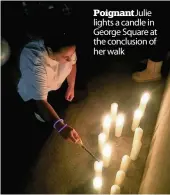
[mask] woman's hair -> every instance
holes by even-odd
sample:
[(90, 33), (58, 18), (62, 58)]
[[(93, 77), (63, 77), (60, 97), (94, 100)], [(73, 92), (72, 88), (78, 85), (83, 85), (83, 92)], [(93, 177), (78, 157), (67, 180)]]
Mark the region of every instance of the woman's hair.
[(61, 49), (67, 47), (76, 45), (75, 44), (74, 36), (73, 38), (71, 35), (63, 33), (59, 34), (60, 33), (54, 33), (51, 35), (50, 33), (49, 35), (44, 37), (44, 44), (46, 48), (48, 47), (52, 49), (53, 52), (57, 52), (61, 50)]

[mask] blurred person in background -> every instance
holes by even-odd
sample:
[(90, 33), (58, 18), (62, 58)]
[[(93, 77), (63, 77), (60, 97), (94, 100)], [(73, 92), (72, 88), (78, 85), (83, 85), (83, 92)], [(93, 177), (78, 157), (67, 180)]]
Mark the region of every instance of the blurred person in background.
[(149, 57), (146, 61), (146, 68), (142, 71), (133, 73), (132, 75), (132, 79), (137, 82), (148, 82), (161, 80), (162, 76), (162, 66), (164, 66), (164, 62), (169, 58), (170, 44), (170, 29), (166, 22), (162, 22), (165, 21), (170, 17), (169, 11), (166, 5), (159, 11), (157, 9), (153, 10), (155, 22), (155, 27), (157, 30), (157, 40), (156, 45), (152, 47), (151, 51), (149, 53)]

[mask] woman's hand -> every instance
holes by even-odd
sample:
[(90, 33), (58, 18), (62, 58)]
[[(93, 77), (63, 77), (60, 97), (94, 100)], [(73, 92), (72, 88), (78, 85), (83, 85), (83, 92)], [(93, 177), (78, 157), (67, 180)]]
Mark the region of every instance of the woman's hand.
[(65, 99), (68, 101), (72, 101), (74, 97), (74, 87), (70, 87), (70, 85), (67, 89), (65, 96)]
[(60, 133), (61, 136), (65, 139), (72, 141), (74, 143), (82, 142), (81, 141), (81, 139), (79, 135), (76, 131), (76, 130), (69, 126), (66, 126)]

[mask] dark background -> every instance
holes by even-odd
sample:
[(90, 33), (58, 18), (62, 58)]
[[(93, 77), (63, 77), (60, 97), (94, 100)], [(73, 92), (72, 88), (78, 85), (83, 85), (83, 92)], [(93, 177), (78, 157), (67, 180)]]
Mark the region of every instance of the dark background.
[[(16, 89), (16, 82), (19, 76), (18, 65), (18, 60), (19, 54), (23, 46), (29, 41), (31, 37), (38, 37), (48, 33), (54, 29), (57, 30), (71, 33), (74, 38), (76, 38), (77, 46), (78, 68), (76, 84), (76, 89), (82, 91), (87, 91), (87, 83), (94, 76), (108, 70), (108, 65), (103, 66), (103, 62), (106, 64), (111, 62), (114, 67), (114, 61), (125, 60), (132, 62), (133, 66), (127, 63), (127, 67), (118, 67), (117, 71), (133, 71), (142, 69), (146, 66), (138, 63), (142, 59), (150, 57), (154, 48), (142, 47), (128, 47), (126, 56), (111, 56), (107, 57), (99, 56), (93, 56), (93, 8), (115, 10), (126, 10), (147, 8), (153, 12), (153, 19), (156, 23), (156, 27), (159, 31), (159, 35), (165, 44), (163, 49), (169, 47), (168, 43), (169, 6), (169, 2), (26, 2), (27, 6), (23, 7), (22, 2), (1, 2), (2, 37), (8, 41), (12, 51), (10, 59), (2, 68), (2, 123), (2, 193), (23, 193), (29, 177), (29, 171), (35, 160), (44, 142), (50, 133), (50, 131), (46, 132), (42, 126), (38, 123), (35, 120), (18, 96)], [(166, 76), (168, 68), (163, 66), (163, 75)], [(70, 9), (71, 13), (69, 14), (65, 9), (65, 3)], [(49, 5), (53, 5), (53, 9), (48, 9)]]

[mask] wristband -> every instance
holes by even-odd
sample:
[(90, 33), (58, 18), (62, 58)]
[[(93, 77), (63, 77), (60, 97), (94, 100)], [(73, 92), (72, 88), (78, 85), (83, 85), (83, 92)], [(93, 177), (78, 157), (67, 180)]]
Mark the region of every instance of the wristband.
[(60, 133), (67, 125), (66, 123), (59, 131), (58, 129), (58, 133)]
[(56, 129), (55, 127), (58, 122), (63, 121), (61, 122), (65, 121), (62, 119), (57, 120), (53, 125), (53, 128)]

